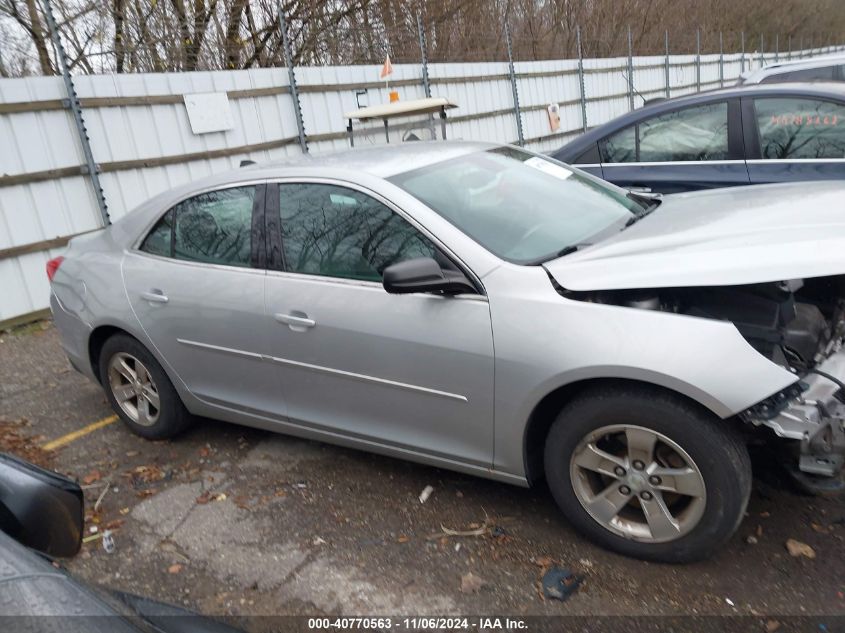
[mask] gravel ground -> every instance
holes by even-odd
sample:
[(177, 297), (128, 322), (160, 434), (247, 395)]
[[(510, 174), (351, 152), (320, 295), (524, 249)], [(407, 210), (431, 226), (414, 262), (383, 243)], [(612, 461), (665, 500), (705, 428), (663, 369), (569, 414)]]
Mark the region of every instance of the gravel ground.
[[(662, 615), (744, 615), (766, 629), (787, 616), (844, 616), (845, 608), (845, 506), (842, 499), (810, 498), (794, 493), (764, 459), (755, 462), (755, 486), (748, 513), (737, 535), (710, 561), (681, 567), (644, 563), (607, 552), (578, 537), (557, 510), (546, 488), (527, 490), (384, 457), (206, 420), (175, 441), (149, 442), (132, 435), (118, 421), (48, 454), (40, 455), (36, 445), (112, 415), (100, 388), (73, 371), (60, 350), (57, 333), (48, 322), (0, 335), (0, 421), (6, 421), (7, 446), (80, 479), (86, 487), (87, 525), (113, 529), (116, 550), (106, 554), (99, 539), (88, 543), (67, 568), (85, 581), (178, 604), (212, 615), (331, 614)], [(585, 578), (580, 590), (564, 602), (544, 600), (537, 589), (543, 568), (551, 564), (567, 566)], [(817, 557), (791, 557), (784, 545), (789, 538), (808, 544)], [(483, 528), (481, 536), (442, 536), (443, 528), (465, 530)], [(462, 577), (471, 572), (481, 587), (462, 587)], [(435, 489), (424, 505), (417, 497), (428, 484)]]

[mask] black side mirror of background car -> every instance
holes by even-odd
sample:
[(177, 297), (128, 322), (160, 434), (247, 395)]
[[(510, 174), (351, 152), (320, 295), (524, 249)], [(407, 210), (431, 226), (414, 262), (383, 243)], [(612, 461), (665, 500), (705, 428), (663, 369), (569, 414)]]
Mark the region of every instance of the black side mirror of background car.
[(446, 294), (476, 293), (477, 291), (473, 285), (461, 271), (444, 269), (432, 258), (416, 258), (394, 264), (386, 268), (383, 272), (383, 286), (388, 293), (397, 294), (404, 294), (422, 292), (438, 292)]
[(52, 557), (71, 557), (80, 550), (84, 521), (84, 502), (83, 493), (79, 485), (69, 478), (46, 470), (7, 454), (0, 453), (0, 529), (22, 544)]

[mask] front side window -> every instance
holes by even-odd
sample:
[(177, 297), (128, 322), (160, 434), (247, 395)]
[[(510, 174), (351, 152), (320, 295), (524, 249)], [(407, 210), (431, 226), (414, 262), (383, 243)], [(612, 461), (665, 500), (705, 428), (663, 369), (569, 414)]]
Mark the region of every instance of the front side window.
[(375, 199), (358, 191), (335, 185), (313, 183), (279, 184), (282, 239), (286, 269), (292, 272), (367, 281), (380, 281), (385, 268), (397, 262), (420, 257), (437, 257), (437, 250), (434, 244), (403, 218)]
[(722, 160), (729, 158), (728, 137), (728, 107), (726, 102), (721, 102), (688, 108), (664, 114), (642, 122), (638, 125), (639, 139), (639, 162), (661, 162)]
[(618, 231), (644, 207), (627, 197), (623, 190), (543, 157), (510, 146), (472, 153), (393, 176), (390, 180), (407, 191), (495, 255), (518, 264), (534, 264), (554, 257), (565, 248), (600, 239), (603, 235)]
[(602, 158), (605, 163), (654, 162), (673, 162), (723, 160), (729, 158), (728, 133), (728, 110), (727, 101), (673, 111), (643, 121), (606, 138), (602, 144)]
[(624, 163), (637, 161), (636, 142), (636, 127), (632, 126), (621, 131), (605, 139), (602, 145), (602, 162), (609, 163)]
[(226, 189), (199, 194), (180, 203), (167, 212), (148, 234), (141, 246), (142, 251), (183, 260), (243, 267), (250, 267), (253, 202), (255, 195), (255, 186)]
[(827, 101), (807, 99), (785, 98), (760, 98), (755, 101), (756, 118), (761, 157), (765, 159), (800, 159), (845, 158), (845, 106)]

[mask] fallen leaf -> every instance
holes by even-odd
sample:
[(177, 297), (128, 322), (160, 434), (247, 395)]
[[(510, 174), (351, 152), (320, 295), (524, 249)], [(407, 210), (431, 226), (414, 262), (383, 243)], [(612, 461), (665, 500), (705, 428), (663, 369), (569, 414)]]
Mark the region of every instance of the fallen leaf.
[(224, 501), (227, 499), (227, 495), (224, 493), (218, 493), (214, 495), (213, 494), (212, 499), (215, 501)]
[(94, 469), (90, 472), (85, 476), (84, 476), (82, 480), (83, 484), (88, 485), (96, 482), (100, 480), (102, 476), (99, 470)]
[(120, 514), (125, 516), (126, 515), (130, 512), (130, 508), (128, 507), (126, 507), (119, 510), (119, 512)]
[(125, 519), (115, 519), (105, 524), (104, 528), (108, 530), (115, 530), (120, 528), (125, 523)]
[(461, 592), (466, 594), (471, 593), (476, 593), (486, 584), (484, 580), (471, 572), (469, 572), (461, 576), (461, 584), (460, 588)]
[(154, 495), (157, 494), (157, 489), (145, 489), (147, 490), (142, 490), (137, 493), (138, 497), (143, 499)]
[(195, 499), (195, 503), (202, 505), (206, 504), (210, 501), (211, 497), (210, 491), (205, 491), (199, 496)]
[(397, 540), (398, 543), (405, 543), (411, 540), (410, 539), (408, 536), (404, 535), (400, 535)]
[(816, 559), (816, 553), (810, 545), (793, 539), (786, 540), (786, 547), (790, 555), (794, 557), (800, 557), (802, 556), (811, 559)]
[(177, 574), (181, 572), (184, 566), (178, 563), (177, 563), (168, 567), (168, 573), (173, 574)]
[(767, 633), (773, 633), (780, 629), (781, 625), (778, 621), (774, 620), (767, 620), (765, 627)]
[(534, 559), (534, 563), (538, 566), (542, 568), (550, 567), (554, 562), (552, 558), (547, 556)]
[(201, 457), (207, 457), (210, 453), (210, 449), (205, 446), (200, 448), (198, 452)]
[(829, 529), (826, 527), (822, 525), (815, 523), (811, 523), (811, 527), (815, 532), (825, 534), (829, 533)]

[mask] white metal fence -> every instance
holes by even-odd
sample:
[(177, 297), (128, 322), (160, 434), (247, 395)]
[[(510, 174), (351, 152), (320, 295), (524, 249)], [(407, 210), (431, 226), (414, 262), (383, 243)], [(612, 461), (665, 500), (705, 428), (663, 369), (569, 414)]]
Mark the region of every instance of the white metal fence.
[[(244, 158), (260, 161), (301, 154), (295, 109), (286, 68), (252, 70), (156, 74), (78, 76), (74, 80), (110, 218), (117, 219), (146, 199), (175, 185), (234, 167)], [(0, 80), (0, 328), (41, 315), (48, 304), (48, 285), (44, 270), (45, 261), (59, 254), (69, 237), (104, 225), (87, 170), (82, 148), (61, 76)], [(743, 63), (747, 70), (775, 61), (775, 54), (658, 56), (583, 60), (582, 74), (577, 59), (514, 63), (514, 67), (525, 146), (543, 152), (562, 145), (585, 125), (593, 127), (629, 110), (632, 94), (634, 105), (667, 93), (674, 96), (735, 83)], [(518, 140), (517, 119), (508, 62), (428, 64), (432, 95), (448, 97), (460, 106), (448, 118), (447, 137), (512, 143)], [(378, 78), (379, 66), (297, 67), (296, 79), (310, 153), (321, 153), (348, 147), (343, 113), (362, 105), (388, 102), (388, 91)], [(183, 99), (185, 94), (227, 93), (231, 115), (231, 129), (194, 135)], [(402, 100), (425, 97), (420, 65), (395, 65), (390, 88), (399, 92)], [(551, 133), (546, 108), (553, 103), (560, 104), (560, 131)], [(833, 50), (816, 49), (791, 53), (792, 58)], [(355, 144), (383, 142), (376, 132)], [(629, 63), (633, 71), (633, 93), (628, 80)]]

